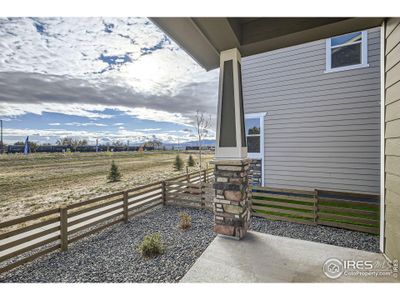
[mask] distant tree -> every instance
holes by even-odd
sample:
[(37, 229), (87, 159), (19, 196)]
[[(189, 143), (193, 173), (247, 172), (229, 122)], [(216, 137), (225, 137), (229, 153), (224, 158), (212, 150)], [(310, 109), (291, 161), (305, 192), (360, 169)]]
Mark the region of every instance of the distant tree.
[(116, 182), (120, 180), (122, 176), (121, 175), (119, 171), (119, 169), (117, 165), (115, 164), (114, 159), (111, 164), (111, 167), (108, 175), (107, 178), (109, 181), (110, 182)]
[(0, 154), (3, 154), (7, 146), (7, 144), (3, 143), (0, 141)]
[(78, 149), (76, 148), (80, 146), (84, 146), (88, 145), (88, 141), (85, 139), (73, 139), (72, 142), (72, 146), (75, 152)]
[(88, 144), (88, 140), (86, 139), (82, 139), (80, 140), (79, 141), (79, 146), (87, 146)]
[(210, 117), (205, 117), (203, 113), (198, 110), (197, 110), (196, 114), (195, 125), (196, 132), (198, 140), (199, 148), (199, 169), (201, 172), (202, 166), (202, 141), (208, 134), (209, 129), (212, 125), (211, 120), (211, 115), (208, 116)]
[(74, 139), (69, 137), (65, 137), (57, 140), (56, 144), (58, 145), (65, 146), (70, 146), (72, 147), (75, 152), (77, 148), (79, 146), (87, 146), (88, 144), (88, 140), (84, 139)]
[(146, 141), (143, 145), (143, 147), (153, 147), (155, 149), (160, 149), (162, 145), (162, 142), (156, 139), (150, 141)]
[(118, 140), (119, 141), (114, 141), (113, 144), (113, 146), (117, 147), (121, 147), (125, 145), (124, 144), (123, 142)]
[(259, 127), (255, 126), (253, 128), (249, 128), (249, 132), (247, 133), (252, 134), (260, 134), (260, 131)]
[(191, 154), (188, 159), (188, 165), (189, 167), (193, 167), (195, 165), (195, 161), (192, 156)]
[(73, 139), (68, 137), (63, 137), (65, 138), (61, 138), (57, 140), (56, 144), (62, 146), (71, 146), (72, 144)]
[[(36, 151), (39, 146), (37, 143), (30, 141), (29, 142), (29, 146), (30, 152), (36, 152)], [(25, 142), (21, 141), (17, 141), (19, 142), (15, 142), (14, 145), (25, 145)]]
[(173, 166), (174, 164), (174, 169), (178, 171), (182, 170), (182, 169), (184, 165), (184, 164), (183, 160), (180, 158), (179, 153), (176, 157)]

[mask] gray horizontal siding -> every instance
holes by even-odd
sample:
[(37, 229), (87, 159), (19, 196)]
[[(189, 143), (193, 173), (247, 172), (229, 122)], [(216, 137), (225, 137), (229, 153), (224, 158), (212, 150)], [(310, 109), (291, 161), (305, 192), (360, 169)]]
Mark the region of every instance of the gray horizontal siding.
[[(304, 57), (296, 58), (296, 56), (288, 58), (279, 63), (263, 64), (255, 64), (254, 67), (243, 66), (244, 69), (250, 69), (254, 72), (248, 77), (254, 79), (261, 79), (265, 76), (270, 77), (271, 75), (270, 71), (272, 71), (278, 75), (285, 75), (282, 73), (287, 73), (288, 76), (295, 74), (300, 74), (304, 72), (304, 68), (307, 68), (310, 77), (314, 76), (318, 76), (318, 67), (325, 66), (325, 53), (319, 55), (311, 55), (305, 58)], [(369, 56), (369, 60), (371, 67), (375, 67), (379, 63), (380, 57), (380, 53), (379, 49), (369, 49), (370, 54)], [(290, 59), (296, 61), (291, 66), (287, 66), (286, 61)], [(268, 71), (264, 67), (268, 66)]]
[(368, 31), (368, 59), (369, 67), (340, 72), (325, 73), (325, 40), (317, 41), (247, 57), (242, 59), (244, 105), (246, 113), (267, 112), (264, 125), (264, 150), (265, 154), (264, 165), (264, 184), (272, 187), (310, 189), (318, 188), (369, 193), (379, 193), (380, 155), (380, 28), (375, 28)]
[[(312, 42), (281, 49), (275, 50), (270, 52), (257, 54), (250, 57), (245, 58), (246, 62), (246, 66), (252, 66), (270, 62), (274, 63), (282, 61), (286, 61), (288, 57), (289, 58), (298, 56), (307, 57), (311, 57), (317, 55), (324, 55), (325, 53), (320, 52), (321, 46), (321, 42), (325, 48), (325, 40), (320, 40)], [(369, 46), (375, 45), (379, 45), (380, 37), (380, 32), (379, 28), (375, 28), (368, 31), (369, 37)]]

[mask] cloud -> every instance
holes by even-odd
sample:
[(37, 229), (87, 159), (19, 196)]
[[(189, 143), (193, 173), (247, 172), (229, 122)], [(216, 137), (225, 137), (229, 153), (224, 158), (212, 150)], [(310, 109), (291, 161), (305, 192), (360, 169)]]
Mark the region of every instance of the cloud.
[(216, 110), (218, 83), (218, 71), (205, 72), (181, 49), (145, 18), (47, 18), (43, 19), (21, 18), (0, 18), (0, 116), (20, 116), (27, 113), (41, 114), (45, 112), (53, 112), (96, 119), (111, 118), (105, 109), (116, 109), (138, 118), (182, 124), (190, 124), (196, 109), (214, 115)]
[[(156, 131), (160, 131), (162, 129), (160, 128), (146, 128), (138, 130), (144, 132)], [(165, 132), (167, 132), (166, 130)]]
[(107, 108), (102, 105), (92, 105), (83, 103), (81, 104), (73, 103), (75, 104), (64, 104), (55, 102), (35, 103), (26, 103), (22, 102), (18, 103), (12, 102), (14, 103), (0, 102), (0, 116), (5, 116), (14, 117), (21, 116), (25, 114), (30, 113), (34, 114), (41, 115), (45, 112), (66, 114), (67, 115), (85, 117), (95, 119), (105, 119), (112, 118), (112, 115), (101, 113)]
[(91, 122), (87, 123), (77, 122), (66, 122), (68, 123), (63, 123), (63, 125), (72, 126), (83, 127), (81, 126), (85, 127), (90, 126), (105, 127), (109, 125), (106, 124), (100, 123), (95, 123)]
[(11, 72), (0, 72), (0, 115), (9, 116), (18, 116), (27, 113), (41, 114), (45, 112), (54, 112), (91, 118), (109, 118), (110, 116), (100, 113), (108, 108), (121, 110), (134, 116), (148, 115), (152, 111), (165, 112), (164, 115), (169, 117), (167, 121), (182, 123), (190, 123), (197, 109), (215, 115), (217, 88), (215, 82), (202, 83), (189, 83), (174, 95), (149, 95), (138, 93), (130, 88), (106, 84), (99, 86), (84, 80), (64, 78), (60, 76), (33, 73)]
[(124, 107), (118, 109), (125, 112), (128, 115), (130, 115), (142, 120), (149, 120), (159, 122), (169, 122), (178, 124), (185, 125), (191, 124), (192, 120), (188, 117), (183, 116), (181, 113), (172, 113), (160, 110), (150, 109), (143, 107), (133, 108), (129, 108)]
[(60, 123), (48, 123), (49, 126), (59, 126), (62, 124)]

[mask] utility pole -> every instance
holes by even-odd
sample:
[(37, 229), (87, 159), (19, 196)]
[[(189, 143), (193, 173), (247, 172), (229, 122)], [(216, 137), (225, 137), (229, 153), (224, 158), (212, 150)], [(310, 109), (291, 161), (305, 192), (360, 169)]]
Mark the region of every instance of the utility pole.
[(3, 120), (0, 120), (0, 129), (1, 127), (0, 132), (0, 154), (3, 154), (4, 150), (3, 137)]

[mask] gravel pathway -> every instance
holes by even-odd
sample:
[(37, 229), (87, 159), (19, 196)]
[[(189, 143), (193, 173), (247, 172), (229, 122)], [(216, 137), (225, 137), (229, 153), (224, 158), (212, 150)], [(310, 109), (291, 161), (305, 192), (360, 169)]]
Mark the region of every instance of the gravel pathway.
[(345, 247), (374, 252), (379, 252), (379, 236), (366, 233), (359, 232), (336, 228), (318, 225), (318, 226), (306, 225), (282, 221), (274, 221), (263, 219), (264, 218), (253, 217), (251, 224), (250, 229), (259, 232), (286, 237), (317, 242), (344, 247)]
[[(194, 263), (215, 237), (212, 229), (213, 225), (213, 213), (206, 210), (181, 208), (168, 206), (156, 209), (144, 215), (131, 219), (128, 224), (121, 224), (88, 237), (72, 245), (66, 253), (56, 252), (43, 257), (33, 262), (0, 276), (0, 282), (178, 282)], [(165, 253), (155, 258), (149, 259), (142, 258), (137, 248), (144, 236), (155, 232), (159, 232), (166, 248)], [(176, 228), (179, 221), (178, 213), (183, 211), (187, 212), (192, 218), (192, 227), (186, 231)]]

